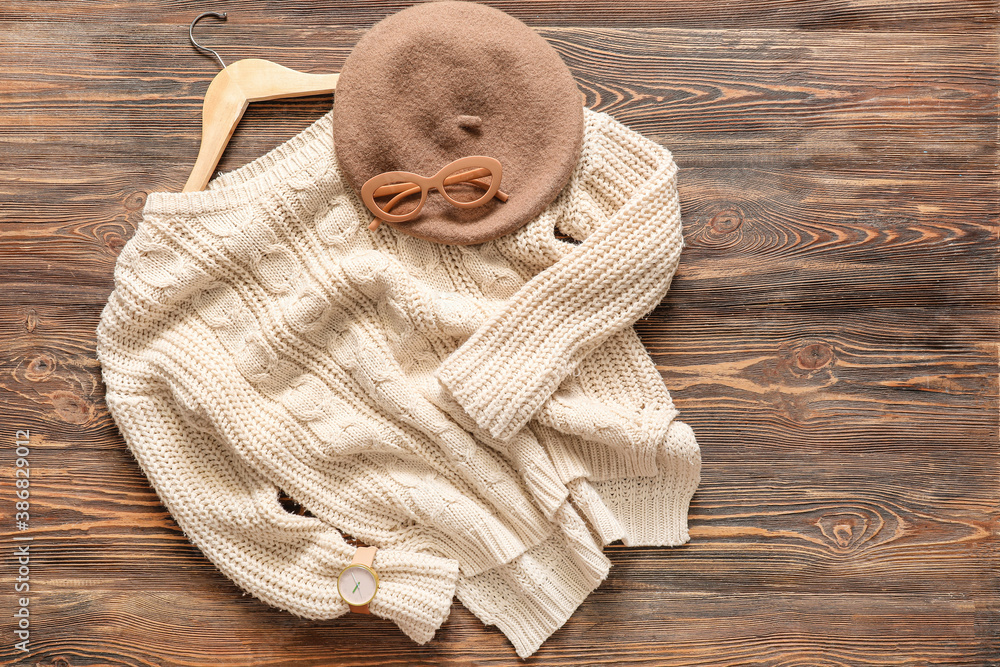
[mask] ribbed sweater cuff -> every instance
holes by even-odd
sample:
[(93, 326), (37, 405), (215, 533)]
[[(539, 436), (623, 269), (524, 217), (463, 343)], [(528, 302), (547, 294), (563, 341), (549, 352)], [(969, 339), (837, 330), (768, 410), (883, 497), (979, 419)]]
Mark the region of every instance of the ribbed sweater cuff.
[(581, 512), (593, 523), (604, 526), (617, 526), (621, 534), (609, 533), (605, 544), (620, 538), (625, 546), (678, 546), (691, 540), (688, 530), (688, 515), (690, 503), (698, 484), (698, 475), (690, 468), (679, 475), (674, 470), (653, 478), (632, 478), (593, 482), (579, 479), (572, 484), (590, 485), (603, 502), (583, 505), (575, 492), (573, 498)]
[(370, 605), (371, 614), (394, 621), (414, 642), (422, 644), (432, 639), (437, 629), (448, 619), (459, 576), (458, 561), (425, 554), (418, 554), (388, 549), (381, 549), (377, 552), (373, 565), (379, 576), (379, 591)]
[(606, 457), (580, 457), (595, 448), (589, 446), (575, 451), (578, 456), (569, 456), (573, 449), (555, 446), (561, 441), (551, 439), (549, 451), (561, 473), (572, 473), (574, 478), (566, 481), (573, 503), (587, 519), (604, 545), (621, 538), (626, 546), (676, 546), (689, 541), (687, 520), (690, 502), (700, 482), (701, 461), (699, 448), (692, 430), (686, 423), (674, 420), (657, 448), (655, 473), (640, 475), (613, 475), (608, 473), (621, 472), (621, 466), (604, 466)]
[(497, 626), (512, 643), (519, 657), (526, 658), (533, 654), (544, 641), (563, 625), (578, 607), (607, 576), (611, 564), (591, 536), (581, 516), (566, 502), (557, 513), (556, 520), (562, 530), (545, 542), (536, 546), (511, 563), (460, 581), (457, 591), (458, 600), (485, 624)]

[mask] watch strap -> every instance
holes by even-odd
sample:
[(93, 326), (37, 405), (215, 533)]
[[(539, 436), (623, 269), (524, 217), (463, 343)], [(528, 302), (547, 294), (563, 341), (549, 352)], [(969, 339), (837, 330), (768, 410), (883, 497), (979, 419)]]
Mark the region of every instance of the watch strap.
[[(352, 564), (359, 564), (364, 565), (370, 569), (374, 570), (373, 565), (375, 555), (378, 547), (370, 546), (365, 547), (358, 547), (352, 560)], [(366, 614), (370, 614), (369, 604), (356, 606), (348, 604), (350, 611), (354, 613)]]

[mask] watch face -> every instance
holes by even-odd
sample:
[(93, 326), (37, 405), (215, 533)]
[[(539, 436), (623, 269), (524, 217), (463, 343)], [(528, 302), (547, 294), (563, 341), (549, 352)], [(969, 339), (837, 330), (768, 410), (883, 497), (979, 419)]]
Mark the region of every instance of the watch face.
[(366, 566), (359, 564), (352, 564), (345, 568), (338, 579), (338, 591), (343, 599), (350, 605), (359, 606), (367, 604), (373, 599), (378, 587), (378, 579), (374, 572)]

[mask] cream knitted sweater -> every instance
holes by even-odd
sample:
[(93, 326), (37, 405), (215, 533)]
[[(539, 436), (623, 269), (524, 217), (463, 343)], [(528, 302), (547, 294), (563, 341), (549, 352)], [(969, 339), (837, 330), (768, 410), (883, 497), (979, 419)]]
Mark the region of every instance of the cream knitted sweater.
[[(385, 224), (370, 232), (365, 208), (341, 178), (332, 145), (332, 112), (253, 163), (215, 178), (202, 193), (150, 193), (138, 228), (117, 259), (114, 287), (97, 328), (97, 348), (111, 412), (136, 460), (185, 535), (230, 579), (263, 602), (310, 619), (333, 619), (349, 610), (337, 593), (336, 579), (355, 551), (342, 534), (379, 547), (374, 564), (382, 582), (371, 613), (391, 619), (416, 642), (427, 642), (447, 617), (454, 595), (482, 621), (500, 627), (523, 658), (534, 652), (608, 574), (603, 545), (621, 538), (626, 545), (679, 545), (688, 541), (687, 506), (699, 482), (700, 454), (692, 430), (680, 421), (659, 373), (630, 325), (657, 305), (669, 288), (683, 246), (674, 161), (667, 150), (602, 113), (588, 109), (581, 158), (565, 190), (543, 213), (513, 234), (475, 246), (448, 246), (410, 237)], [(291, 515), (278, 503), (281, 489), (310, 511)], [(555, 237), (556, 226), (579, 243)]]

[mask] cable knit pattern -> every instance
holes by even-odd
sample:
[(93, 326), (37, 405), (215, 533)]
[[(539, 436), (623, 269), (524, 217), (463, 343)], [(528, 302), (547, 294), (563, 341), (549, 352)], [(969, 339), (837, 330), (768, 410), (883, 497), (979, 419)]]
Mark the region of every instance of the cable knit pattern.
[[(202, 193), (149, 193), (141, 224), (117, 258), (114, 289), (100, 317), (97, 351), (107, 389), (107, 405), (137, 461), (186, 536), (236, 585), (268, 604), (311, 619), (333, 619), (349, 610), (336, 591), (336, 578), (354, 555), (344, 533), (379, 548), (375, 561), (381, 586), (370, 608), (419, 643), (427, 642), (448, 616), (453, 597), (508, 636), (522, 658), (532, 654), (606, 577), (610, 564), (600, 550), (608, 543), (678, 546), (688, 540), (687, 509), (701, 476), (698, 446), (631, 325), (658, 304), (668, 289), (683, 245), (674, 164), (669, 151), (601, 113), (587, 109), (581, 160), (557, 201), (515, 233), (475, 246), (445, 246), (399, 233), (388, 224), (370, 232), (365, 208), (341, 178), (332, 145), (332, 112), (260, 159), (212, 180)], [(289, 514), (277, 500), (282, 490), (308, 510), (308, 515)], [(553, 234), (557, 226), (580, 242), (566, 243)]]

